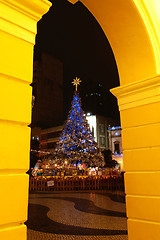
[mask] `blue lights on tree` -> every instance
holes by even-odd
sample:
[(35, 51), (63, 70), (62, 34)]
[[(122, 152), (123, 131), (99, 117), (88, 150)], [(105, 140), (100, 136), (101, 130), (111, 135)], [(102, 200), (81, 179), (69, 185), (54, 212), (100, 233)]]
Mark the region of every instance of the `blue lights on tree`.
[(94, 140), (94, 139), (90, 130), (89, 125), (81, 106), (81, 99), (80, 99), (78, 91), (75, 91), (74, 94), (71, 106), (71, 108), (60, 139), (57, 146), (56, 155), (58, 160), (62, 165), (67, 159), (68, 164), (86, 163), (87, 165), (94, 166), (98, 166), (102, 165), (103, 161), (102, 154), (98, 151), (97, 144)]

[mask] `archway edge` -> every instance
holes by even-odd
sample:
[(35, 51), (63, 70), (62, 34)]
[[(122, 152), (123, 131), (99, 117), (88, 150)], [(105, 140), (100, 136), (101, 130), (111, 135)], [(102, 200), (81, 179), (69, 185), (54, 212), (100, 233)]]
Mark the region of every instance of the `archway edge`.
[[(160, 71), (160, 57), (159, 40), (156, 22), (156, 15), (157, 16), (154, 12), (156, 7), (156, 4), (151, 5), (150, 1), (147, 1), (147, 5), (143, 0), (126, 1), (120, 0), (111, 1), (111, 0), (106, 1), (80, 0), (93, 15), (99, 23), (107, 37), (109, 41), (113, 51), (116, 61), (118, 69), (120, 80), (120, 85), (124, 85), (144, 79), (151, 78), (157, 75)], [(69, 2), (75, 3), (78, 1), (72, 0)], [(153, 20), (153, 14), (155, 17)]]

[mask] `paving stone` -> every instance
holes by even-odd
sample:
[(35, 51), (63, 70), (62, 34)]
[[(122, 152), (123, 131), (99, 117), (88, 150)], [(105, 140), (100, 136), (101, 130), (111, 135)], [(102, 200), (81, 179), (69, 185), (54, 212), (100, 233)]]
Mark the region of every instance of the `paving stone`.
[(29, 205), (29, 219), (26, 223), (28, 227), (28, 240), (36, 240), (34, 239), (43, 240), (48, 240), (52, 239), (57, 240), (64, 239), (71, 240), (73, 239), (78, 240), (83, 239), (89, 240), (93, 239), (122, 240), (127, 240), (127, 220), (125, 214), (125, 200), (123, 192), (99, 191), (91, 191), (89, 192), (60, 192), (46, 193), (30, 194)]

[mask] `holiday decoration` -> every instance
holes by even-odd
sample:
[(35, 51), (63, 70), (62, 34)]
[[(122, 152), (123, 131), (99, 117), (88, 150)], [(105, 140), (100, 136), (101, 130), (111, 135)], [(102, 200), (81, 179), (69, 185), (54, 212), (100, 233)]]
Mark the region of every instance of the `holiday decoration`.
[(60, 140), (57, 145), (55, 161), (59, 166), (63, 166), (70, 165), (79, 166), (79, 169), (83, 169), (86, 167), (92, 167), (97, 166), (95, 167), (103, 166), (103, 158), (101, 153), (98, 149), (91, 132), (86, 118), (84, 112), (81, 107), (81, 100), (77, 88), (81, 81), (77, 76), (72, 83), (77, 87), (74, 93), (73, 100), (71, 105), (71, 109), (69, 113), (68, 118), (64, 127)]
[(76, 86), (76, 92), (77, 90), (77, 86), (80, 85), (81, 80), (80, 79), (76, 77), (77, 78), (72, 80), (75, 80), (71, 83), (74, 83), (72, 84)]

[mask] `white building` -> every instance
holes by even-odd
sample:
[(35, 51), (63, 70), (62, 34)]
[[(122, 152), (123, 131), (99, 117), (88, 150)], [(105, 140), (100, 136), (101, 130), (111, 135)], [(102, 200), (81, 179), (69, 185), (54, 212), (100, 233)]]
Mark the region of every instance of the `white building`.
[(91, 115), (88, 113), (87, 112), (86, 117), (87, 119), (91, 130), (94, 137), (94, 139), (97, 143), (99, 148), (102, 149), (108, 149), (112, 150), (111, 147), (109, 139), (109, 132), (108, 130), (110, 126), (115, 126), (116, 124), (116, 123), (113, 119), (105, 117), (98, 115)]
[(112, 158), (118, 162), (120, 166), (120, 169), (123, 170), (123, 153), (121, 135), (121, 128), (120, 126), (116, 126), (116, 124), (112, 119), (103, 117), (98, 115), (94, 115), (86, 114), (86, 117), (88, 121), (89, 125), (95, 140), (97, 143), (99, 148), (103, 150), (104, 149), (109, 149), (111, 150), (113, 155)]
[(115, 127), (109, 127), (108, 129), (109, 145), (109, 149), (111, 150), (113, 154), (112, 159), (116, 160), (119, 163), (120, 167), (120, 168), (123, 172), (123, 152), (122, 145), (121, 130), (121, 126), (117, 126)]
[(121, 154), (123, 150), (122, 149), (121, 131), (121, 126), (115, 126), (117, 127), (112, 126), (114, 127), (109, 127), (108, 130), (109, 145), (109, 149), (111, 150), (113, 154)]

